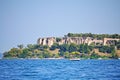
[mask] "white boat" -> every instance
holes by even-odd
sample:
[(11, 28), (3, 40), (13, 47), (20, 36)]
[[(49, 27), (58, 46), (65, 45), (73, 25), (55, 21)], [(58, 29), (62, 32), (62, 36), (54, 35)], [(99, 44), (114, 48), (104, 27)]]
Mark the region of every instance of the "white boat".
[(79, 61), (81, 59), (79, 58), (72, 58), (68, 60), (75, 61)]
[(102, 60), (102, 58), (98, 58), (98, 60)]

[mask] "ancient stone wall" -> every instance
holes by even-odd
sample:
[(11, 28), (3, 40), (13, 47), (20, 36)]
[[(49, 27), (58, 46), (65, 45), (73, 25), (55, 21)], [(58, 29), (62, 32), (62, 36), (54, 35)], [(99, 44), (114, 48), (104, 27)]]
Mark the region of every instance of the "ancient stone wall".
[(37, 40), (37, 44), (44, 45), (48, 45), (50, 47), (52, 45), (54, 45), (52, 44), (56, 42), (56, 39), (53, 37), (49, 37), (47, 38), (40, 38)]
[(104, 43), (103, 44), (105, 45), (114, 44), (114, 41), (119, 41), (120, 39), (107, 38), (104, 38)]
[(37, 44), (44, 45), (48, 45), (49, 47), (55, 43), (57, 43), (61, 45), (62, 44), (72, 44), (70, 43), (79, 44), (85, 44), (85, 43), (89, 45), (92, 43), (98, 44), (96, 43), (105, 45), (112, 44), (107, 42), (110, 41), (116, 40), (116, 41), (120, 40), (120, 39), (104, 38), (103, 40), (92, 39), (94, 38), (88, 37), (63, 37), (59, 39), (62, 39), (58, 42), (57, 42), (55, 37), (48, 37), (46, 38), (40, 38), (37, 40)]

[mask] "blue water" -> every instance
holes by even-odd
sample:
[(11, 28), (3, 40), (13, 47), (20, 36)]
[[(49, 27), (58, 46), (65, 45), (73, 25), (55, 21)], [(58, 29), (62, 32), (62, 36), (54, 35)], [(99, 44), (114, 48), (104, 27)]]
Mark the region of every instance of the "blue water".
[(62, 60), (34, 60), (22, 59), (24, 60), (18, 59), (1, 59), (0, 62), (0, 80), (120, 80), (120, 60), (82, 60), (78, 61)]

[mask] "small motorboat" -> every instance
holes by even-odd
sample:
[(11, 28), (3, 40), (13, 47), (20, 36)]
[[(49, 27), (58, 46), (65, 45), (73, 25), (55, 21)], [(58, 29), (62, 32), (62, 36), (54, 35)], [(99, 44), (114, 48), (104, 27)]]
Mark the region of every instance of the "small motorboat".
[(81, 59), (79, 58), (72, 58), (68, 60), (75, 61), (79, 61)]

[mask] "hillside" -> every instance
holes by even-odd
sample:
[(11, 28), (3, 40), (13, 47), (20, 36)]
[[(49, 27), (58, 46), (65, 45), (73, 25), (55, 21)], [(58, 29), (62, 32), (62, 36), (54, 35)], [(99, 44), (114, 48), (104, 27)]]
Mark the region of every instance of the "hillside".
[(119, 58), (120, 56), (120, 50), (117, 50), (116, 52), (118, 56)]
[(110, 34), (112, 35), (104, 34), (97, 35), (95, 34), (74, 34), (68, 33), (68, 35), (62, 38), (56, 37), (39, 38), (37, 41), (37, 44), (28, 44), (27, 47), (23, 47), (25, 46), (21, 44), (19, 45), (15, 48), (13, 48), (8, 51), (4, 52), (4, 58), (60, 58), (58, 57), (67, 58), (88, 58), (95, 59), (103, 57), (101, 58), (115, 58), (115, 59), (120, 57), (120, 35), (118, 34)]

